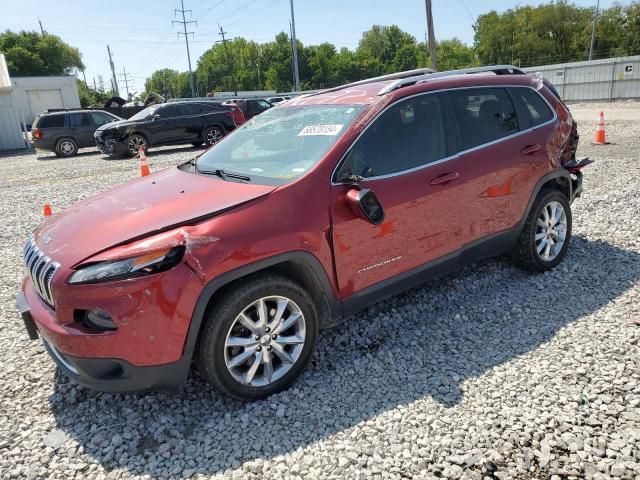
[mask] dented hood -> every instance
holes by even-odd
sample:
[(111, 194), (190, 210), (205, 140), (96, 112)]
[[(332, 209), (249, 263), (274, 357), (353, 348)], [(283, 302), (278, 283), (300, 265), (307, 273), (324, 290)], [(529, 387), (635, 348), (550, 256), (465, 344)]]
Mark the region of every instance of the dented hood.
[(265, 195), (277, 187), (227, 181), (214, 177), (192, 174), (174, 167), (133, 181), (88, 198), (77, 203), (48, 219), (36, 230), (35, 239), (39, 247), (54, 260), (68, 266), (72, 266), (105, 249), (124, 242), (212, 216), (233, 207)]

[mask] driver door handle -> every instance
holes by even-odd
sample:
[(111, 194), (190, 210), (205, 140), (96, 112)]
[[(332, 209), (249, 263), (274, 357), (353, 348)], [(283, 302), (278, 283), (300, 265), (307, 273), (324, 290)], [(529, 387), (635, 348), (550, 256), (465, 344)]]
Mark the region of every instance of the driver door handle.
[(430, 181), (431, 186), (432, 185), (439, 185), (448, 183), (460, 177), (458, 172), (448, 172), (450, 173), (445, 173), (436, 177)]

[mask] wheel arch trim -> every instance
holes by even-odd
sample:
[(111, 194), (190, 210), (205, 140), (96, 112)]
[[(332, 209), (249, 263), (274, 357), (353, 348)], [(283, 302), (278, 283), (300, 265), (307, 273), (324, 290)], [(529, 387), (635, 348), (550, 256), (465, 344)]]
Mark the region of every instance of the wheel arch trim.
[[(328, 276), (317, 257), (311, 253), (303, 250), (297, 250), (271, 256), (226, 272), (207, 283), (200, 293), (195, 305), (184, 346), (182, 359), (190, 361), (194, 354), (202, 324), (210, 302), (216, 293), (232, 282), (253, 274), (291, 262), (299, 263), (311, 273), (318, 287), (325, 302), (326, 311), (331, 317), (331, 322), (342, 317), (342, 302), (335, 297)], [(328, 323), (319, 318), (321, 327)]]

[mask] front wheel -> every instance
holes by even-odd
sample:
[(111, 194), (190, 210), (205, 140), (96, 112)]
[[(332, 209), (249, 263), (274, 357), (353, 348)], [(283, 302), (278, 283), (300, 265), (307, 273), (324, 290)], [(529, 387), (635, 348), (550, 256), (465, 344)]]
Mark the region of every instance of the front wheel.
[(204, 137), (204, 142), (206, 147), (209, 147), (220, 141), (225, 135), (224, 131), (221, 127), (217, 126), (212, 126), (205, 129), (203, 137)]
[(572, 227), (572, 214), (570, 205), (565, 195), (557, 190), (543, 190), (538, 195), (533, 205), (517, 244), (511, 252), (512, 260), (519, 266), (527, 270), (544, 271), (552, 269), (562, 261), (567, 252), (570, 242)]
[(139, 153), (139, 149), (143, 148), (144, 152), (146, 153), (148, 149), (148, 143), (145, 137), (139, 134), (131, 134), (127, 140), (127, 153), (130, 157), (134, 157)]
[(200, 336), (196, 358), (196, 364), (201, 375), (221, 393), (242, 400), (251, 400), (263, 398), (289, 387), (305, 368), (315, 347), (318, 331), (318, 322), (316, 309), (309, 294), (296, 283), (284, 277), (273, 275), (260, 275), (230, 291), (213, 305)]

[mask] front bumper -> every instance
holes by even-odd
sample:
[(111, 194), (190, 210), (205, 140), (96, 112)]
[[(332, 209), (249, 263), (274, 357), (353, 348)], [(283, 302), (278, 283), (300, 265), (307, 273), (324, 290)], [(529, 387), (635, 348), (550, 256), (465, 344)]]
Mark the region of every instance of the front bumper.
[(34, 319), (24, 293), (19, 292), (16, 297), (16, 303), (30, 338), (36, 340), (39, 333), (43, 338), (45, 348), (60, 370), (76, 383), (84, 387), (105, 392), (126, 392), (156, 390), (178, 390), (186, 380), (190, 365), (189, 357), (183, 356), (179, 361), (166, 364), (150, 366), (136, 366), (122, 359), (110, 358), (84, 358), (65, 354), (56, 347), (48, 337), (47, 332), (39, 329), (37, 323)]
[(113, 138), (99, 136), (95, 136), (96, 146), (98, 150), (104, 154), (115, 156), (122, 156), (128, 154), (128, 148), (126, 142), (119, 142)]

